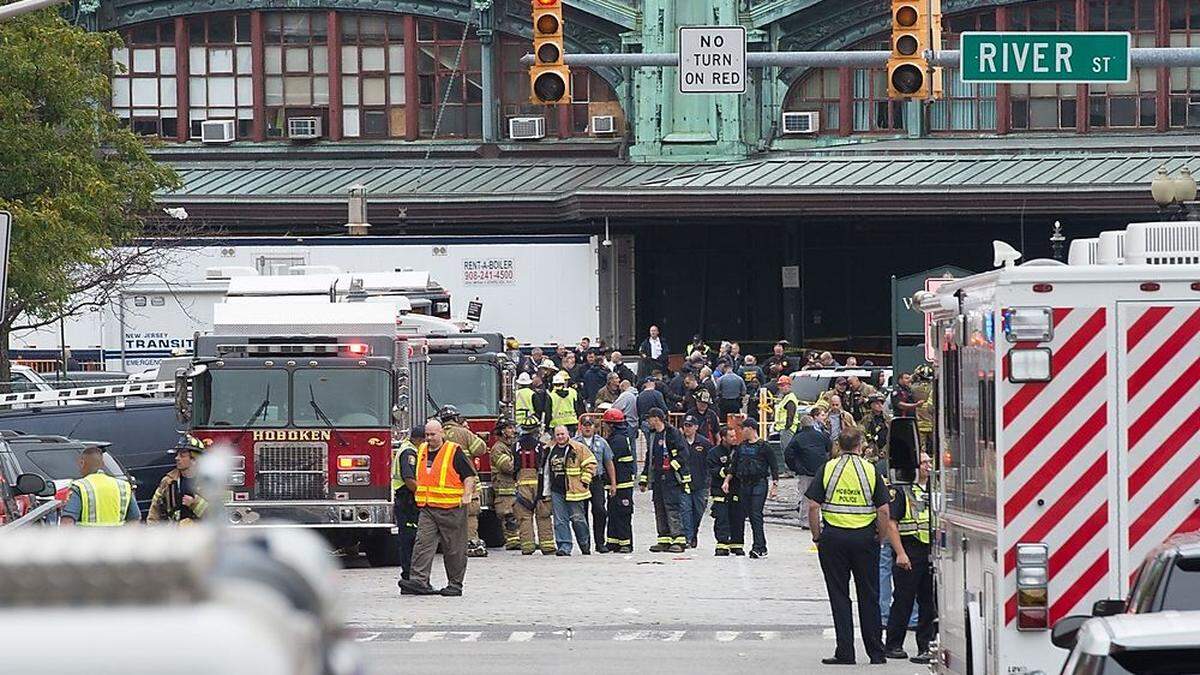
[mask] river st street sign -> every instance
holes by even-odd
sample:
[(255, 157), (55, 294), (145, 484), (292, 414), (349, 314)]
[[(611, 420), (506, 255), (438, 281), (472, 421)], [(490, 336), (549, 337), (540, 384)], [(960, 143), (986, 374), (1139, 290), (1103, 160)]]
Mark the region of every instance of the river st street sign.
[(683, 94), (714, 94), (725, 93), (744, 94), (746, 90), (746, 29), (741, 26), (718, 27), (714, 26), (679, 27), (678, 37), (679, 57), (679, 91)]
[(996, 83), (1059, 83), (1066, 84), (1121, 83), (1130, 81), (1132, 36), (1128, 33), (1053, 32), (1049, 33), (1021, 32), (968, 32), (961, 35), (961, 62), (960, 75), (963, 82)]

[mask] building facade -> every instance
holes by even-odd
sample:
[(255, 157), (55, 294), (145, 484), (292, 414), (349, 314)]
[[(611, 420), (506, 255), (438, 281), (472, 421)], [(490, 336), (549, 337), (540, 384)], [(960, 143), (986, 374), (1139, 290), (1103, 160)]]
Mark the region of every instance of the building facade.
[[(1048, 256), (1050, 226), (1060, 220), (1068, 236), (1086, 236), (1156, 216), (1148, 185), (1158, 167), (1199, 169), (1200, 69), (1137, 68), (1128, 84), (1097, 85), (965, 85), (947, 68), (945, 97), (929, 103), (888, 101), (883, 68), (767, 68), (752, 70), (745, 96), (679, 95), (674, 68), (574, 68), (570, 105), (531, 106), (527, 71), (518, 61), (531, 47), (528, 0), (228, 0), (103, 0), (96, 11), (78, 17), (92, 29), (120, 31), (127, 45), (114, 53), (112, 110), (139, 133), (163, 140), (154, 153), (180, 170), (186, 187), (162, 198), (221, 234), (339, 234), (350, 185), (368, 187), (373, 234), (609, 233), (632, 241), (628, 265), (639, 326), (657, 322), (679, 343), (692, 334), (765, 342), (782, 336), (867, 352), (880, 351), (889, 329), (888, 278), (946, 264), (985, 269), (992, 239), (1006, 239), (1033, 257)], [(886, 49), (890, 4), (882, 0), (565, 0), (568, 52), (673, 52), (679, 25), (745, 25), (751, 51)], [(943, 0), (946, 48), (956, 48), (961, 33), (974, 30), (1129, 31), (1136, 46), (1200, 46), (1200, 0)], [(541, 117), (545, 137), (513, 138), (511, 120)], [(814, 113), (808, 133), (789, 133), (784, 113)], [(782, 288), (782, 267), (800, 267), (801, 288)], [(205, 123), (221, 122), (227, 136), (205, 143)]]

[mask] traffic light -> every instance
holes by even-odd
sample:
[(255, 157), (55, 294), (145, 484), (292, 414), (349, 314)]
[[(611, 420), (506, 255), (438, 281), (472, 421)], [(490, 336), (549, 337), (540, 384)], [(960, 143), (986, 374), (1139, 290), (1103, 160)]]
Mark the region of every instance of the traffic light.
[(892, 53), (887, 67), (889, 97), (895, 99), (920, 99), (939, 98), (942, 93), (942, 69), (931, 66), (926, 56), (926, 51), (942, 48), (941, 0), (892, 0)]
[(530, 69), (531, 99), (534, 104), (554, 104), (570, 102), (570, 72), (564, 61), (564, 41), (562, 0), (532, 0), (534, 64)]

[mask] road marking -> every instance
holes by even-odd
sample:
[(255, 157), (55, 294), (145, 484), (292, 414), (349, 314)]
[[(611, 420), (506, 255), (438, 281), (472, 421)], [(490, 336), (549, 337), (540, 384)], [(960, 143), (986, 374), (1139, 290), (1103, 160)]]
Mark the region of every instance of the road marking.
[(443, 631), (422, 631), (414, 633), (410, 638), (408, 642), (414, 642), (419, 643), (439, 641), (445, 639), (446, 633)]
[(757, 633), (763, 641), (775, 640), (779, 638), (779, 632), (775, 631), (757, 631)]
[(836, 630), (833, 628), (828, 628), (823, 630), (822, 637), (826, 639), (836, 639)]
[(536, 633), (524, 631), (517, 631), (511, 633), (508, 638), (507, 642), (528, 642), (534, 639)]
[(474, 631), (465, 631), (463, 632), (455, 632), (449, 633), (449, 636), (461, 637), (456, 641), (461, 642), (477, 642), (482, 635), (482, 632)]
[(717, 631), (715, 634), (715, 639), (719, 642), (728, 642), (736, 640), (740, 636), (741, 632), (739, 631)]
[(360, 634), (355, 637), (355, 642), (370, 642), (376, 639), (383, 634), (380, 632), (366, 632)]
[(680, 641), (683, 637), (687, 631), (672, 631), (670, 634), (662, 639), (663, 642), (676, 642)]

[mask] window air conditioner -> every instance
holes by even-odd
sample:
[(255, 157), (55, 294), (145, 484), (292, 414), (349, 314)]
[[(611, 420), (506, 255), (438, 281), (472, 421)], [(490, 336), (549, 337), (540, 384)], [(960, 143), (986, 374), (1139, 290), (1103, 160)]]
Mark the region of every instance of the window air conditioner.
[(234, 142), (236, 129), (234, 120), (210, 120), (212, 121), (201, 121), (201, 142), (211, 144), (222, 144)]
[(607, 134), (611, 134), (615, 133), (615, 118), (611, 115), (597, 115), (590, 118), (591, 124), (591, 131), (593, 135)]
[(533, 140), (542, 139), (546, 137), (545, 117), (514, 117), (509, 119), (509, 137), (513, 140)]
[(319, 139), (322, 135), (322, 129), (321, 118), (317, 117), (295, 117), (287, 119), (288, 129), (288, 137), (293, 140), (308, 140)]
[(784, 134), (817, 134), (820, 128), (820, 112), (784, 112), (782, 120), (782, 130)]

